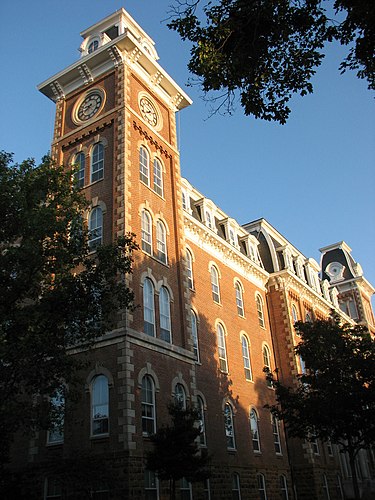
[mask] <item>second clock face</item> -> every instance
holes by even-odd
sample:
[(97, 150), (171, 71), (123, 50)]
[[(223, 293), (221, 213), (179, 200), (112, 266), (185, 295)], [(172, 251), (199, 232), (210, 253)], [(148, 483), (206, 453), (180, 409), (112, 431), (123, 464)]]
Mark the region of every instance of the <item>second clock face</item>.
[(151, 101), (147, 98), (146, 97), (142, 97), (139, 102), (141, 113), (143, 117), (150, 125), (154, 127), (157, 125), (158, 121), (158, 115), (155, 107)]

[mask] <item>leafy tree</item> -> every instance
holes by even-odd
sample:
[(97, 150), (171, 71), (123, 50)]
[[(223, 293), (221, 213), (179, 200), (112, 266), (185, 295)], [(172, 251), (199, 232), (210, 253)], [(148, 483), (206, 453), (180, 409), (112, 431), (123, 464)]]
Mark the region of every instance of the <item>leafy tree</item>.
[(297, 387), (285, 387), (268, 372), (267, 378), (272, 381), (276, 390), (277, 405), (271, 406), (271, 411), (280, 419), (284, 420), (288, 436), (310, 439), (318, 438), (339, 445), (342, 453), (348, 452), (356, 498), (360, 498), (359, 493), (355, 460), (360, 450), (369, 448), (375, 441), (375, 424), (374, 420), (375, 404), (375, 342), (364, 326), (359, 325), (341, 324), (338, 315), (333, 315), (330, 319), (311, 322), (297, 322), (295, 328), (301, 336), (301, 343), (295, 348), (296, 354), (302, 357), (307, 368), (306, 373), (299, 375), (299, 383)]
[(132, 306), (133, 295), (124, 283), (124, 275), (131, 272), (132, 253), (137, 247), (131, 234), (121, 238), (114, 244), (97, 248), (96, 253), (89, 253), (87, 229), (82, 223), (87, 203), (83, 195), (72, 182), (72, 172), (54, 164), (48, 156), (37, 168), (33, 160), (27, 160), (19, 165), (13, 164), (11, 155), (1, 152), (0, 158), (0, 285), (0, 468), (7, 460), (13, 435), (17, 430), (51, 424), (42, 417), (52, 405), (46, 396), (52, 396), (62, 387), (72, 389), (77, 379), (77, 371), (84, 361), (68, 354), (72, 346), (89, 347), (96, 337), (110, 327), (116, 310)]
[[(203, 92), (219, 91), (219, 97), (214, 92), (214, 101), (219, 101), (216, 111), (223, 108), (231, 113), (235, 99), (239, 92), (240, 101), (246, 115), (252, 115), (257, 118), (285, 123), (291, 111), (287, 105), (293, 94), (298, 93), (303, 96), (313, 91), (311, 80), (323, 58), (325, 43), (335, 40), (344, 45), (350, 45), (349, 54), (339, 67), (343, 73), (347, 69), (357, 70), (357, 77), (367, 79), (370, 89), (375, 89), (375, 3), (371, 0), (334, 0), (327, 2), (320, 0), (219, 0), (206, 2), (199, 0), (175, 0), (168, 26), (179, 33), (182, 39), (192, 41), (191, 57), (188, 67), (202, 85)], [(324, 7), (328, 4), (334, 18), (330, 19)], [(204, 12), (197, 12), (200, 5)]]
[(156, 433), (150, 437), (155, 448), (147, 455), (147, 468), (152, 471), (156, 472), (160, 480), (168, 480), (170, 484), (170, 499), (175, 500), (175, 492), (176, 482), (184, 477), (190, 482), (194, 482), (206, 479), (210, 475), (207, 468), (209, 461), (209, 457), (206, 450), (200, 449), (197, 443), (197, 439), (201, 431), (198, 423), (200, 419), (199, 411), (193, 407), (182, 408), (180, 404), (172, 403), (167, 407), (172, 421), (170, 425), (165, 425), (158, 429)]

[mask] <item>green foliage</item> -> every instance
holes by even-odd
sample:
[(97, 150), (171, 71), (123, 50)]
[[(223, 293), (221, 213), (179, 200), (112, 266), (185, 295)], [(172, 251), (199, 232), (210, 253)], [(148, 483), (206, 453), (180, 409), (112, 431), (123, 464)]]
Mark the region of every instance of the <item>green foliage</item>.
[(374, 420), (375, 408), (375, 341), (362, 325), (341, 324), (339, 316), (333, 315), (329, 320), (310, 322), (297, 322), (295, 327), (301, 338), (301, 342), (295, 349), (296, 354), (304, 360), (307, 373), (299, 375), (298, 387), (285, 387), (268, 372), (267, 378), (273, 383), (276, 390), (277, 405), (271, 406), (271, 411), (280, 419), (284, 420), (288, 436), (309, 439), (318, 438), (340, 445), (341, 450), (348, 453), (351, 461), (354, 481), (355, 481), (354, 459), (360, 450), (368, 448), (375, 443), (375, 424)]
[(72, 388), (76, 380), (76, 373), (81, 365), (77, 358), (66, 354), (72, 346), (89, 347), (96, 337), (110, 328), (116, 309), (132, 307), (133, 295), (125, 285), (124, 275), (131, 272), (132, 253), (137, 247), (131, 234), (111, 245), (99, 247), (96, 254), (89, 254), (87, 228), (82, 224), (84, 211), (88, 208), (86, 199), (71, 181), (74, 173), (54, 164), (47, 156), (37, 168), (33, 160), (27, 160), (19, 165), (13, 164), (11, 155), (0, 152), (0, 210), (2, 223), (0, 227), (0, 365), (0, 464), (6, 459), (12, 435), (21, 427), (26, 428), (40, 424), (48, 402), (44, 397), (53, 395), (62, 383)]
[[(235, 98), (239, 94), (241, 104), (246, 115), (252, 115), (257, 118), (285, 123), (291, 111), (287, 104), (293, 94), (305, 95), (313, 91), (311, 80), (324, 56), (324, 44), (335, 39), (343, 44), (354, 43), (340, 69), (358, 69), (357, 76), (368, 80), (369, 88), (375, 89), (375, 3), (371, 0), (337, 0), (330, 5), (336, 12), (346, 16), (343, 21), (332, 20), (328, 17), (323, 0), (221, 0), (206, 2), (198, 0), (176, 0), (168, 27), (178, 32), (183, 39), (192, 42), (191, 57), (188, 68), (199, 80), (205, 93), (217, 91), (212, 100), (218, 102), (216, 112), (222, 108), (231, 113)], [(203, 12), (199, 15), (198, 8), (201, 4)]]
[(188, 481), (193, 482), (203, 480), (209, 477), (209, 472), (207, 468), (209, 462), (209, 458), (205, 449), (200, 449), (198, 444), (197, 439), (200, 434), (200, 428), (198, 424), (200, 418), (198, 409), (190, 407), (183, 409), (179, 404), (170, 404), (168, 408), (171, 419), (171, 424), (162, 426), (150, 439), (154, 446), (153, 451), (149, 452), (147, 459), (147, 468), (156, 472), (160, 480), (170, 480), (173, 489), (176, 481), (185, 477)]

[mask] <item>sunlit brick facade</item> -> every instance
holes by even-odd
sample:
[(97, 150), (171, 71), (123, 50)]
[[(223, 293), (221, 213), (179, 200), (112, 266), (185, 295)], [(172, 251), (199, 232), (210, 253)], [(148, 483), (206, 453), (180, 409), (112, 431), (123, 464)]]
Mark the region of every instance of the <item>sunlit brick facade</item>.
[[(73, 406), (67, 402), (64, 435), (52, 441), (49, 433), (39, 431), (15, 448), (13, 467), (29, 464), (43, 471), (35, 487), (40, 489), (40, 498), (60, 498), (61, 490), (42, 468), (54, 457), (67, 457), (83, 450), (99, 457), (118, 477), (115, 488), (107, 482), (93, 490), (94, 498), (167, 499), (166, 487), (145, 470), (145, 454), (150, 447), (149, 434), (167, 420), (167, 403), (175, 397), (200, 407), (202, 415), (201, 445), (212, 455), (210, 480), (204, 483), (179, 484), (178, 498), (211, 499), (293, 499), (340, 498), (346, 481), (337, 450), (298, 441), (286, 441), (282, 425), (274, 421), (265, 405), (274, 403), (274, 392), (265, 379), (263, 368), (278, 369), (284, 383), (297, 384), (296, 376), (303, 368), (292, 350), (298, 341), (293, 328), (294, 321), (327, 317), (333, 307), (349, 321), (365, 321), (374, 330), (374, 320), (370, 301), (374, 288), (363, 278), (361, 270), (351, 257), (350, 278), (345, 273), (344, 257), (336, 255), (343, 247), (347, 255), (351, 255), (344, 243), (322, 249), (323, 282), (319, 264), (305, 257), (264, 219), (241, 226), (181, 177), (174, 115), (192, 102), (158, 63), (153, 41), (123, 9), (82, 32), (81, 59), (40, 85), (38, 89), (57, 104), (52, 154), (60, 164), (79, 163), (81, 185), (92, 205), (86, 219), (96, 238), (92, 245), (109, 242), (129, 231), (135, 233), (140, 246), (128, 284), (135, 294), (135, 311), (119, 311), (117, 327), (99, 340), (90, 354), (79, 403)], [(373, 463), (363, 465), (363, 480), (373, 477)], [(347, 296), (356, 303), (357, 318), (348, 302), (340, 309)], [(327, 267), (337, 260), (342, 264), (339, 270)]]

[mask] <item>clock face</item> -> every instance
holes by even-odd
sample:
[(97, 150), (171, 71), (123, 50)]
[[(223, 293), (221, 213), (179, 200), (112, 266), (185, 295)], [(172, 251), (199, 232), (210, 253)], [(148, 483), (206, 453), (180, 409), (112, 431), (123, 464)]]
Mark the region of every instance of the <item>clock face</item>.
[(151, 101), (147, 98), (146, 97), (142, 97), (139, 102), (139, 106), (143, 117), (152, 127), (156, 126), (158, 122), (158, 115), (155, 107)]
[(333, 262), (328, 265), (326, 269), (326, 273), (329, 275), (332, 280), (342, 279), (343, 277), (343, 273), (345, 268), (341, 263), (337, 262)]
[(84, 97), (79, 100), (74, 109), (73, 114), (73, 120), (78, 123), (84, 122), (90, 119), (98, 113), (103, 106), (104, 102), (104, 93), (100, 89), (96, 89), (88, 92)]

